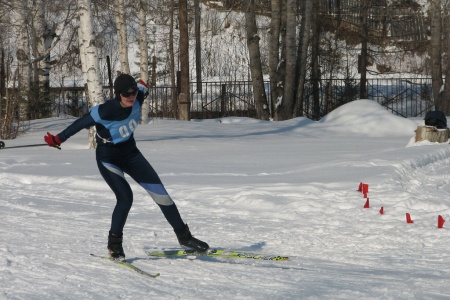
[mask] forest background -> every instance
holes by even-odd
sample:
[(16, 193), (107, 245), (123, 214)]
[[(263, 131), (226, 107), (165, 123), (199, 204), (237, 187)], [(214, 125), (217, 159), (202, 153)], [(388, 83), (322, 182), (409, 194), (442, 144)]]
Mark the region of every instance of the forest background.
[[(65, 0), (0, 1), (0, 41), (1, 55), (0, 84), (1, 100), (0, 105), (1, 139), (15, 138), (26, 126), (26, 121), (58, 115), (61, 111), (61, 98), (67, 98), (64, 107), (67, 114), (74, 115), (112, 96), (111, 83), (118, 73), (129, 73), (149, 84), (151, 88), (165, 86), (165, 95), (170, 101), (165, 104), (172, 118), (190, 120), (193, 102), (202, 94), (206, 82), (248, 82), (254, 118), (284, 120), (300, 116), (317, 119), (339, 106), (353, 100), (367, 98), (367, 79), (373, 77), (386, 78), (412, 76), (424, 76), (430, 78), (430, 92), (421, 94), (429, 107), (450, 113), (450, 83), (444, 81), (450, 74), (449, 54), (450, 50), (450, 0), (251, 0), (247, 1), (153, 0), (125, 1)], [(333, 102), (314, 93), (305, 96), (306, 91), (333, 89), (325, 84), (336, 79), (343, 80), (345, 89), (352, 89), (352, 96)], [(151, 93), (143, 110), (142, 122), (146, 122), (156, 94)], [(217, 101), (217, 106), (225, 106), (224, 102)]]

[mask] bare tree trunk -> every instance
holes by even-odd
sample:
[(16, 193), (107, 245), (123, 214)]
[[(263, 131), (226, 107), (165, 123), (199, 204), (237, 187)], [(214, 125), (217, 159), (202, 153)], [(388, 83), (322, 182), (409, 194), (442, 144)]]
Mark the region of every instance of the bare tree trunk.
[(180, 54), (180, 82), (179, 80), (180, 88), (180, 95), (183, 94), (183, 97), (180, 97), (179, 102), (179, 119), (184, 120), (190, 120), (190, 98), (189, 75), (189, 35), (188, 31), (187, 8), (188, 0), (179, 0), (179, 18), (180, 40), (179, 50)]
[(368, 18), (369, 0), (362, 0), (361, 19), (361, 51), (360, 58), (358, 61), (358, 67), (360, 74), (360, 99), (367, 99), (367, 87), (366, 89), (367, 81), (367, 72), (368, 50)]
[[(2, 100), (5, 97), (6, 93), (6, 73), (5, 58), (5, 54), (4, 45), (3, 41), (0, 41), (0, 53), (1, 57), (0, 64), (0, 96)], [(0, 121), (1, 119), (1, 111), (0, 113)]]
[(175, 119), (178, 115), (178, 99), (176, 83), (175, 64), (174, 41), (174, 12), (174, 0), (171, 0), (170, 5), (170, 19), (169, 40), (169, 44), (170, 66), (170, 76), (171, 82), (172, 108), (173, 116)]
[(296, 24), (297, 26), (296, 18), (298, 6), (297, 5), (297, 0), (286, 0), (286, 8), (285, 12), (286, 16), (286, 22), (285, 53), (285, 62), (286, 60), (285, 68), (290, 71), (285, 72), (283, 102), (280, 108), (280, 114), (281, 120), (285, 120), (289, 119), (293, 116), (293, 112), (295, 101), (296, 90), (295, 77), (296, 72), (295, 71), (297, 58), (296, 35)]
[(430, 24), (431, 36), (429, 53), (431, 62), (432, 89), (434, 102), (436, 109), (440, 110), (445, 109), (445, 105), (443, 102), (443, 94), (441, 93), (441, 89), (443, 85), (442, 72), (442, 33), (441, 0), (429, 0), (429, 10)]
[(33, 56), (36, 58), (43, 56), (34, 66), (33, 85), (34, 89), (33, 100), (35, 104), (33, 108), (33, 118), (39, 118), (48, 117), (51, 109), (50, 96), (50, 54), (47, 54), (52, 45), (55, 34), (55, 28), (51, 28), (46, 24), (45, 15), (47, 4), (47, 0), (35, 0), (34, 7), (34, 11), (33, 15), (34, 17), (33, 27), (34, 31), (33, 38)]
[(296, 71), (296, 79), (295, 83), (297, 87), (297, 93), (295, 101), (295, 105), (293, 111), (293, 117), (302, 116), (303, 114), (303, 93), (304, 85), (306, 78), (306, 68), (308, 52), (308, 48), (311, 29), (312, 9), (312, 0), (302, 0), (301, 7), (302, 12), (301, 15), (301, 26), (299, 34), (299, 42), (297, 58)]
[[(138, 8), (139, 30), (139, 37), (140, 59), (140, 79), (147, 84), (149, 83), (148, 72), (148, 48), (147, 33), (146, 20), (145, 1), (139, 0), (137, 10)], [(150, 103), (148, 95), (144, 101), (141, 114), (141, 123), (144, 124), (148, 123), (148, 116), (150, 109)]]
[(261, 58), (259, 44), (260, 39), (257, 32), (256, 19), (254, 9), (254, 0), (250, 0), (244, 5), (246, 22), (247, 40), (247, 46), (249, 50), (250, 68), (252, 79), (253, 92), (255, 104), (256, 114), (258, 119), (268, 120), (268, 110), (267, 97), (265, 92), (261, 62)]
[(280, 80), (279, 68), (280, 56), (280, 44), (281, 10), (281, 4), (280, 0), (271, 0), (271, 18), (269, 38), (269, 66), (270, 86), (271, 96), (272, 94), (270, 111), (271, 115), (270, 117), (273, 118), (276, 110), (282, 101), (282, 89), (280, 85), (279, 86)]
[(128, 56), (128, 48), (127, 35), (126, 18), (124, 0), (114, 0), (115, 15), (117, 31), (119, 51), (120, 56), (121, 68), (122, 73), (130, 74), (130, 70)]
[(201, 59), (201, 32), (200, 34), (201, 14), (199, 0), (194, 0), (195, 12), (195, 42), (196, 64), (196, 75), (197, 89), (197, 93), (201, 93), (202, 91), (202, 80)]
[[(80, 57), (82, 57), (82, 64), (84, 61), (83, 72), (83, 78), (85, 78), (86, 86), (87, 89), (86, 94), (90, 107), (98, 105), (104, 102), (104, 96), (102, 90), (102, 86), (99, 74), (99, 63), (93, 28), (91, 5), (91, 0), (78, 0), (78, 7), (80, 28), (79, 31)], [(89, 144), (90, 148), (96, 148), (95, 137), (95, 129), (93, 126), (89, 132)]]
[(443, 22), (445, 30), (444, 34), (445, 36), (446, 46), (445, 44), (446, 49), (447, 61), (445, 72), (445, 81), (443, 97), (443, 102), (442, 109), (447, 117), (450, 115), (450, 2), (448, 1), (445, 8), (444, 13), (444, 18)]
[[(321, 21), (315, 16), (312, 22), (311, 53), (311, 70), (310, 79), (312, 87), (312, 95), (313, 99), (314, 107), (319, 107), (320, 95), (320, 88), (321, 74), (319, 62), (320, 54), (320, 35), (322, 30), (321, 25)], [(313, 6), (314, 15), (317, 16), (319, 15), (318, 9), (319, 10), (317, 3), (314, 3)], [(333, 110), (329, 102), (327, 106), (329, 110)], [(317, 118), (314, 115), (313, 118)]]

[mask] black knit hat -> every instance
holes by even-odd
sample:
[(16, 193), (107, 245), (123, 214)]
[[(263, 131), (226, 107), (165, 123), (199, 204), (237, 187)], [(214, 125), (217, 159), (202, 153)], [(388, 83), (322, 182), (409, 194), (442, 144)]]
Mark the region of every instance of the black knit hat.
[(119, 93), (128, 91), (130, 88), (133, 89), (137, 89), (137, 85), (136, 81), (131, 75), (125, 74), (121, 74), (115, 79), (114, 84), (114, 90), (116, 94), (120, 94)]

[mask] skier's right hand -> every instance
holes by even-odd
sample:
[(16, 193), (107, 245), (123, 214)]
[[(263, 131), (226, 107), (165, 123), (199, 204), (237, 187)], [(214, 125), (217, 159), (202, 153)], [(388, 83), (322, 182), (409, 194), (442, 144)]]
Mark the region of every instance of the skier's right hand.
[(44, 136), (44, 139), (47, 144), (51, 147), (58, 148), (56, 149), (61, 149), (60, 146), (62, 142), (59, 138), (58, 135), (55, 136), (47, 132), (47, 136)]

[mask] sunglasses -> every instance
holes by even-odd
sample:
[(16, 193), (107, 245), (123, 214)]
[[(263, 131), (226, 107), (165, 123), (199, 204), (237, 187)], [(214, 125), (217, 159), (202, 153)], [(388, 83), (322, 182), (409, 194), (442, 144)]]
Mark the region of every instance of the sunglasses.
[(124, 97), (128, 97), (137, 95), (138, 91), (139, 90), (134, 90), (131, 92), (126, 91), (124, 92), (119, 93)]

